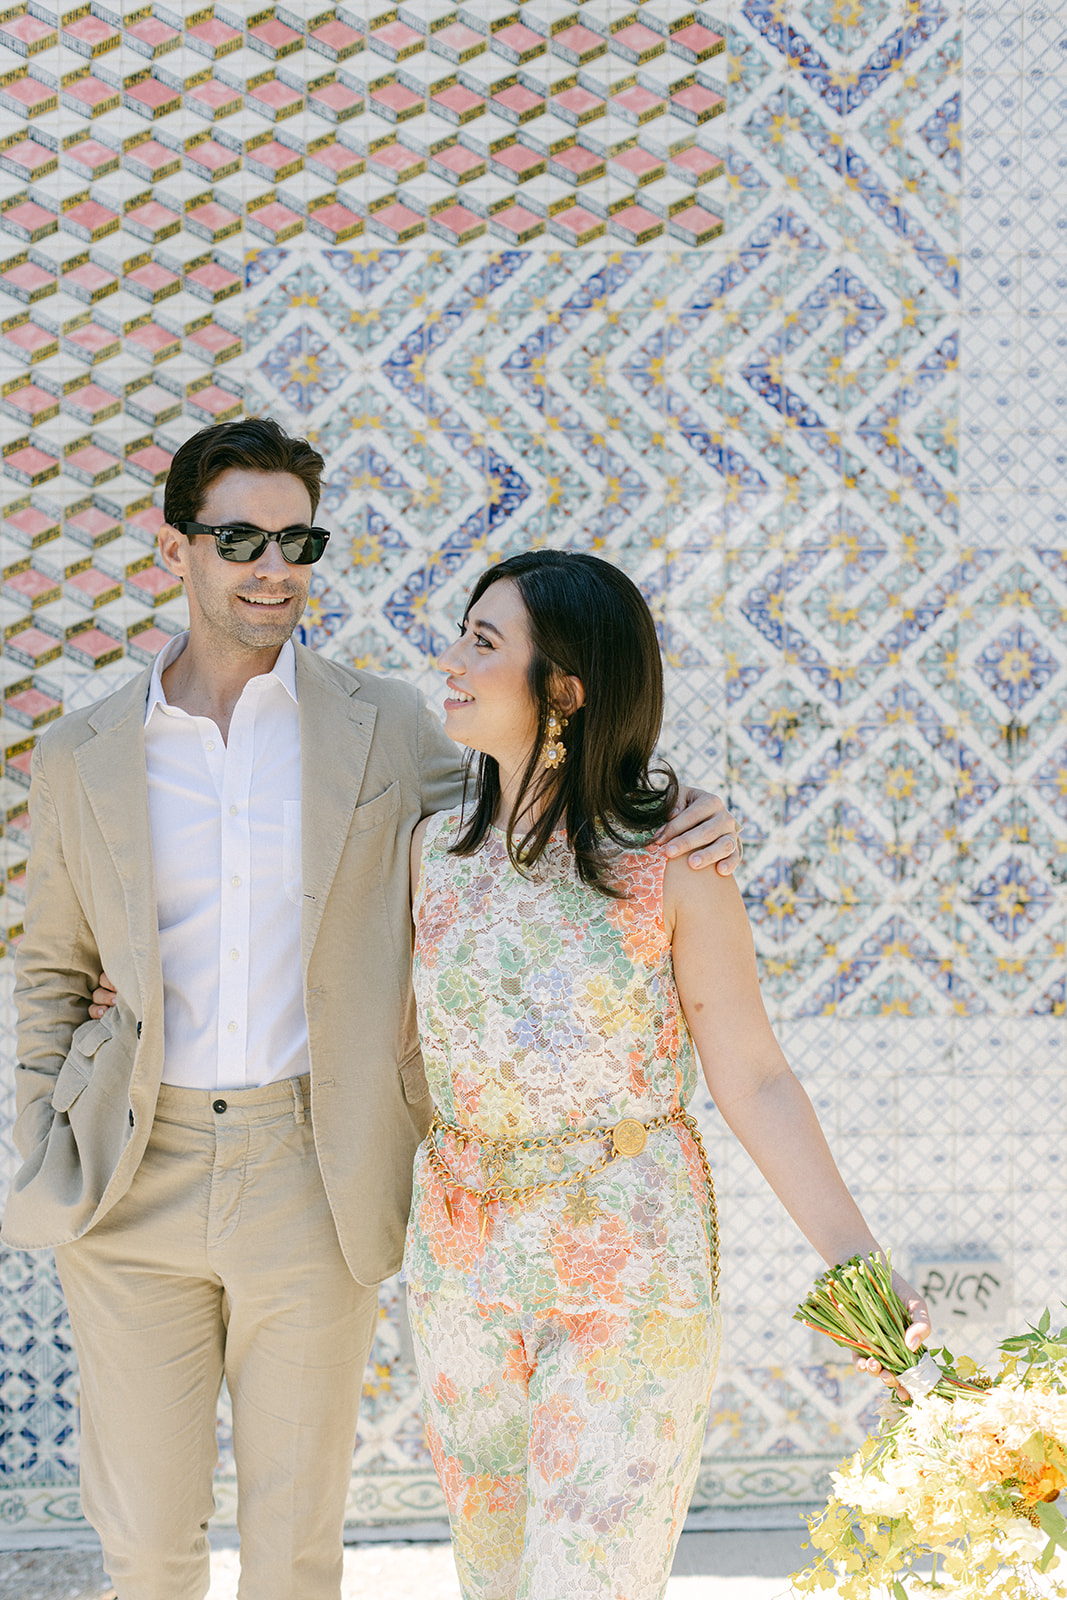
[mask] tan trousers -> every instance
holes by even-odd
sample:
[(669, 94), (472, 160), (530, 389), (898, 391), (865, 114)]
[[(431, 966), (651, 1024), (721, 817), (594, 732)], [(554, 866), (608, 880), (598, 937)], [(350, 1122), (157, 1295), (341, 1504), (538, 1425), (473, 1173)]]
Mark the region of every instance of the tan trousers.
[(240, 1600), (339, 1600), (343, 1561), (342, 1532), (363, 1371), (377, 1321), (377, 1290), (356, 1284), (343, 1258), (319, 1171), (303, 1078), (252, 1090), (213, 1093), (163, 1086), (147, 1151), (129, 1192), (88, 1235), (55, 1251), (81, 1368), (82, 1492), (86, 1515), (101, 1537), (106, 1567), (121, 1600), (202, 1600), (210, 1585), (206, 1525), (213, 1510), (212, 1478), (216, 1457), (216, 1404), (224, 1374), (231, 1394), (241, 1550)]

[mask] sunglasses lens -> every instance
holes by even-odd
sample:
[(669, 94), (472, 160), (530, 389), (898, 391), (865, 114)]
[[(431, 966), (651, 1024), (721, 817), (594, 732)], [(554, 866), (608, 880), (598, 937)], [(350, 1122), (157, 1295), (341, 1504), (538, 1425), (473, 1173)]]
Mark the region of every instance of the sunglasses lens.
[[(214, 529), (219, 554), (226, 560), (239, 563), (257, 560), (262, 556), (268, 542), (268, 536), (256, 528), (232, 527)], [(330, 534), (324, 530), (316, 529), (295, 528), (283, 531), (277, 541), (283, 557), (287, 563), (303, 565), (317, 561), (323, 553)]]
[(264, 536), (256, 530), (238, 529), (217, 529), (216, 534), (216, 544), (220, 555), (230, 562), (247, 562), (257, 559), (263, 553), (267, 542)]
[(300, 565), (313, 563), (321, 557), (325, 548), (326, 538), (319, 530), (295, 530), (284, 534), (279, 542), (281, 552), (287, 563)]

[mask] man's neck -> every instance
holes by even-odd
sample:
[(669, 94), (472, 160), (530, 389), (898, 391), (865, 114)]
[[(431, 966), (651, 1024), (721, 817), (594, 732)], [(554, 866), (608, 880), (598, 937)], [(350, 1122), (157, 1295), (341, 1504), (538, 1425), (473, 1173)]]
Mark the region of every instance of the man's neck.
[(191, 633), (183, 652), (161, 673), (161, 682), (168, 705), (182, 709), (190, 715), (205, 717), (213, 721), (226, 741), (233, 712), (248, 682), (273, 670), (283, 646), (257, 651), (217, 653)]

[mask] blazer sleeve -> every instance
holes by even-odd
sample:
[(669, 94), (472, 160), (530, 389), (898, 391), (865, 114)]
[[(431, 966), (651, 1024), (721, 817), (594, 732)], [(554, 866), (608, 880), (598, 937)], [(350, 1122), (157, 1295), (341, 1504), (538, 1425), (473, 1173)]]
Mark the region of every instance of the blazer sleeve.
[(27, 870), (25, 930), (15, 956), (15, 997), (17, 1012), (16, 1119), (12, 1138), (24, 1160), (47, 1138), (54, 1114), (51, 1103), (56, 1078), (68, 1054), (74, 1030), (87, 1020), (91, 995), (101, 968), (97, 945), (67, 867), (58, 813), (45, 770), (42, 743), (38, 742), (32, 757), (30, 802), (31, 846)]
[(418, 712), (419, 775), (422, 817), (459, 808), (462, 801), (464, 784), (464, 766), (459, 746), (447, 736), (439, 719), (430, 708), (424, 696), (420, 692)]

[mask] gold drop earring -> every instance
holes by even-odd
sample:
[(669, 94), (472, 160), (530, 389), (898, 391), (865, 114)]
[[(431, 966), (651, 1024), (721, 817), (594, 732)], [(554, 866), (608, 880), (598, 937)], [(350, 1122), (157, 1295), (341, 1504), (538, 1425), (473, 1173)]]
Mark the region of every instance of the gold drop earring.
[(566, 760), (566, 748), (562, 739), (562, 730), (568, 726), (568, 718), (558, 716), (553, 708), (548, 712), (546, 738), (541, 754), (542, 763), (547, 770), (556, 771)]

